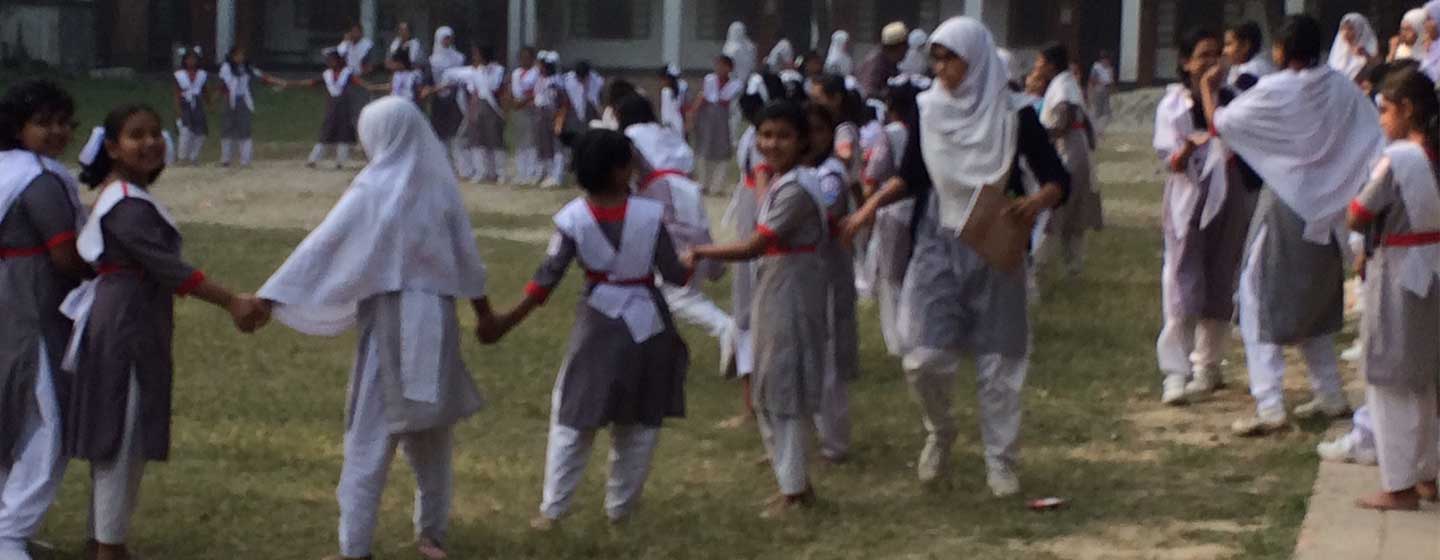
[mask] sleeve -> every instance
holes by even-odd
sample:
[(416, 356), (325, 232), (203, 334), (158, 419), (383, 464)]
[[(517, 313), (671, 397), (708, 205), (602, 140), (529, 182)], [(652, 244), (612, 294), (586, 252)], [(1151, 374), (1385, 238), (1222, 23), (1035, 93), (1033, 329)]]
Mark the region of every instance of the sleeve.
[(1019, 111), (1019, 144), (1017, 152), (1023, 156), (1040, 184), (1057, 183), (1062, 190), (1061, 205), (1070, 197), (1071, 178), (1049, 138), (1049, 134), (1039, 120), (1038, 115), (1033, 108), (1028, 107)]
[(771, 246), (779, 245), (788, 246), (799, 244), (789, 242), (804, 226), (807, 219), (811, 220), (818, 219), (819, 214), (809, 193), (798, 184), (791, 183), (781, 186), (779, 191), (770, 196), (774, 197), (764, 214), (760, 216), (757, 222), (757, 232), (764, 237)]
[(659, 234), (654, 254), (654, 263), (665, 283), (677, 286), (683, 286), (689, 284), (692, 272), (681, 263), (675, 249), (675, 245), (668, 231), (663, 227), (659, 229)]
[(1393, 174), (1388, 159), (1382, 159), (1375, 169), (1370, 178), (1355, 199), (1351, 202), (1350, 210), (1364, 221), (1369, 222), (1373, 221), (1393, 204), (1398, 196)]
[(142, 268), (148, 278), (184, 297), (205, 279), (205, 274), (183, 261), (177, 245), (170, 237), (176, 234), (150, 202), (131, 198), (120, 202), (103, 218), (102, 229), (121, 245), (120, 250)]
[(546, 258), (540, 265), (524, 289), (527, 296), (538, 298), (542, 302), (546, 301), (553, 290), (563, 279), (565, 273), (576, 254), (576, 246), (572, 239), (558, 230), (553, 233), (548, 245)]
[(1050, 129), (1054, 131), (1065, 131), (1071, 128), (1075, 121), (1075, 117), (1079, 109), (1073, 103), (1065, 102), (1063, 106), (1055, 111), (1056, 116), (1055, 125)]
[(843, 146), (849, 146), (853, 148), (857, 143), (858, 137), (858, 128), (854, 125), (850, 123), (844, 123), (836, 129), (834, 141), (834, 145), (837, 149)]
[(865, 156), (865, 165), (862, 171), (861, 178), (864, 185), (871, 188), (878, 187), (881, 178), (889, 176), (893, 171), (893, 157), (888, 139), (882, 137)]
[(36, 229), (46, 248), (50, 249), (76, 238), (76, 210), (66, 190), (68, 188), (58, 177), (51, 173), (43, 173), (32, 181), (21, 194), (17, 202), (31, 223)]
[(840, 218), (847, 208), (847, 192), (846, 185), (840, 176), (826, 173), (820, 177), (820, 185), (826, 206), (826, 213), (832, 220)]

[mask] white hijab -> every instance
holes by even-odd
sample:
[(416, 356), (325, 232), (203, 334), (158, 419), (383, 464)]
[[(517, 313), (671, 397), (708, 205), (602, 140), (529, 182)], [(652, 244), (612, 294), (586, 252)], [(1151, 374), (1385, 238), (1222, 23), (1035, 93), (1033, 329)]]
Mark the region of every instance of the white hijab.
[(842, 30), (837, 30), (832, 35), (824, 66), (825, 72), (842, 76), (850, 76), (853, 72), (853, 61), (849, 53), (849, 34)]
[(1061, 114), (1059, 110), (1064, 104), (1071, 104), (1083, 113), (1085, 106), (1085, 101), (1077, 80), (1068, 69), (1062, 69), (1051, 81), (1044, 95), (1043, 110), (1040, 116), (1041, 122), (1048, 128), (1053, 128), (1058, 124)]
[(748, 36), (746, 27), (742, 22), (736, 21), (731, 24), (727, 33), (727, 40), (723, 47), (723, 54), (731, 58), (733, 62), (733, 74), (743, 83), (754, 70), (758, 55), (757, 48)]
[(446, 70), (464, 65), (466, 57), (452, 46), (447, 46), (443, 44), (444, 39), (454, 37), (454, 30), (447, 26), (442, 26), (436, 31), (432, 47), (432, 53), (429, 59), (433, 74), (439, 79)]
[[(931, 42), (942, 46), (969, 63), (968, 73), (958, 89), (947, 91), (939, 80), (917, 97), (920, 112), (921, 146), (927, 167), (941, 201), (941, 220), (944, 225), (958, 229), (968, 217), (969, 201), (979, 187), (995, 183), (1009, 172), (1017, 150), (1018, 130), (1017, 111), (1024, 106), (1008, 89), (1009, 73), (998, 55), (991, 32), (979, 21), (968, 17), (956, 17), (945, 22), (931, 35)], [(947, 206), (962, 211), (957, 215), (946, 210)]]
[(1298, 70), (1285, 70), (1262, 78), (1254, 87), (1215, 113), (1213, 124), (1228, 147), (1247, 161), (1279, 198), (1306, 221), (1305, 239), (1317, 243), (1326, 244), (1340, 225), (1347, 206), (1366, 181), (1368, 171), (1385, 146), (1375, 105), (1349, 79), (1324, 65)]
[(443, 144), (415, 104), (392, 95), (370, 103), (361, 113), (358, 124), (359, 140), (371, 159), (319, 227), (315, 228), (260, 290), (260, 297), (276, 302), (275, 315), (282, 323), (309, 335), (334, 336), (354, 325), (360, 301), (379, 294), (410, 291), (475, 300), (485, 294), (486, 271)]
[(766, 64), (771, 72), (779, 73), (784, 70), (791, 69), (794, 63), (795, 55), (793, 46), (788, 39), (781, 39), (771, 50), (766, 59)]
[[(1329, 66), (1353, 81), (1366, 65), (1367, 59), (1353, 53), (1356, 45), (1363, 47), (1370, 57), (1378, 56), (1378, 39), (1369, 21), (1362, 15), (1358, 13), (1349, 13), (1344, 16), (1341, 23), (1341, 30), (1338, 31), (1331, 48), (1328, 62)], [(1343, 39), (1343, 28), (1349, 24), (1355, 31), (1357, 44), (1352, 44)]]
[(925, 74), (928, 69), (928, 56), (925, 51), (929, 40), (928, 34), (923, 29), (915, 29), (910, 32), (908, 39), (909, 48), (905, 56), (897, 67), (901, 74)]

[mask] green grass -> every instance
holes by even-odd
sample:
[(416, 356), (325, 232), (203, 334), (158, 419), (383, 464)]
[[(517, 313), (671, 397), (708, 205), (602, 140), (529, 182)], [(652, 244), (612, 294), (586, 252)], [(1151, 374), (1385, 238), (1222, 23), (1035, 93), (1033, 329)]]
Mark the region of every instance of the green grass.
[[(822, 500), (816, 510), (775, 523), (758, 519), (759, 503), (775, 490), (770, 470), (751, 464), (761, 450), (754, 429), (720, 430), (715, 423), (739, 411), (738, 387), (715, 376), (716, 344), (701, 332), (684, 326), (694, 359), (688, 385), (690, 418), (667, 423), (641, 511), (626, 528), (609, 528), (602, 512), (605, 453), (599, 444), (570, 517), (555, 534), (533, 534), (526, 525), (539, 500), (550, 392), (571, 322), (579, 283), (574, 272), (553, 300), (499, 346), (485, 347), (467, 339), (461, 348), (490, 406), (457, 429), (455, 503), (450, 541), (453, 558), (1058, 558), (1066, 554), (1026, 547), (1086, 537), (1104, 542), (1107, 527), (1132, 526), (1159, 532), (1170, 525), (1217, 521), (1245, 526), (1242, 532), (1191, 529), (1176, 535), (1190, 542), (1232, 545), (1240, 558), (1289, 558), (1315, 473), (1314, 445), (1319, 427), (1255, 444), (1225, 442), (1213, 448), (1154, 440), (1126, 414), (1157, 399), (1153, 341), (1159, 326), (1159, 233), (1152, 220), (1118, 219), (1091, 241), (1089, 267), (1079, 279), (1045, 277), (1043, 304), (1035, 310), (1035, 351), (1025, 393), (1023, 480), (1027, 497), (1062, 496), (1071, 501), (1066, 510), (1043, 514), (1027, 511), (1018, 500), (993, 500), (985, 490), (971, 369), (960, 378), (956, 399), (961, 434), (949, 484), (930, 489), (915, 483), (912, 466), (924, 436), (897, 363), (884, 353), (873, 306), (861, 309), (863, 379), (852, 387), (855, 460), (842, 466), (814, 466), (811, 473)], [(340, 468), (345, 390), (354, 348), (353, 334), (335, 339), (306, 338), (277, 325), (251, 338), (236, 334), (222, 312), (194, 300), (177, 305), (173, 460), (149, 467), (131, 541), (140, 556), (166, 559), (317, 558), (335, 551), (335, 486)], [(187, 256), (217, 280), (243, 290), (259, 286), (303, 237), (303, 232), (186, 224)], [(257, 138), (282, 150), (302, 150), (318, 127), (323, 101), (317, 91), (272, 92), (257, 87)], [(170, 113), (168, 81), (150, 75), (141, 81), (64, 81), (80, 102), (80, 119), (88, 128), (112, 105), (143, 99)], [(49, 558), (76, 558), (84, 540), (89, 483), (84, 463), (75, 462), (40, 537), (65, 551)], [(514, 304), (544, 247), (486, 238), (480, 243), (490, 269), (492, 299), (502, 308)], [(396, 548), (410, 539), (412, 476), (398, 458), (383, 505), (375, 550), (380, 558), (412, 558)], [(1157, 206), (1161, 188), (1155, 183), (1105, 184), (1106, 201), (1145, 209)], [(510, 228), (548, 228), (548, 217), (481, 213), (484, 223)], [(1105, 151), (1105, 160), (1149, 158), (1150, 154)], [(727, 283), (708, 288), (721, 305), (729, 305)], [(1087, 445), (1107, 450), (1095, 456), (1070, 453)], [(1201, 406), (1178, 422), (1200, 422)]]

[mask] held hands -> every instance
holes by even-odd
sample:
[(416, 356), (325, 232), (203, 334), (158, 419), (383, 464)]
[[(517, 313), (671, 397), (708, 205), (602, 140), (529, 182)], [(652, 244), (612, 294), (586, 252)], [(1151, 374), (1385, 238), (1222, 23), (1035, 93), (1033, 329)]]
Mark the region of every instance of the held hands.
[(1228, 67), (1224, 64), (1218, 64), (1207, 71), (1201, 79), (1201, 85), (1203, 90), (1207, 92), (1217, 91), (1228, 73)]
[(241, 294), (234, 297), (228, 307), (232, 320), (239, 331), (247, 334), (252, 333), (266, 325), (270, 321), (271, 306), (270, 302), (263, 300), (252, 294)]
[(1057, 186), (1048, 185), (1035, 194), (1014, 200), (1006, 210), (1006, 214), (1026, 225), (1026, 227), (1033, 227), (1040, 214), (1054, 207), (1059, 202), (1060, 192)]
[(699, 260), (699, 258), (693, 249), (684, 251), (679, 255), (680, 263), (688, 270), (695, 270)]
[(838, 234), (843, 246), (847, 248), (852, 247), (854, 238), (861, 232), (868, 228), (873, 224), (875, 217), (875, 213), (867, 207), (862, 207), (861, 209), (847, 216), (839, 223)]

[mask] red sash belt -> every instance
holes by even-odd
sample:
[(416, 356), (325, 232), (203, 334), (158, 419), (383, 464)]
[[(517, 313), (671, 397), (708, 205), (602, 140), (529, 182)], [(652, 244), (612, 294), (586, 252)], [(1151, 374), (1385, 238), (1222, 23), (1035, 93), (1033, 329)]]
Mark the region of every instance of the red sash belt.
[(640, 183), (640, 190), (644, 190), (657, 181), (665, 177), (672, 176), (686, 176), (685, 172), (675, 169), (659, 169), (653, 171), (644, 177)]
[(653, 286), (655, 282), (653, 277), (626, 279), (612, 279), (605, 273), (591, 271), (587, 270), (585, 273), (587, 281), (597, 284), (606, 284), (622, 286)]
[(0, 260), (5, 260), (43, 255), (48, 253), (49, 248), (42, 246), (38, 247), (22, 248), (16, 249), (0, 248)]
[(804, 254), (813, 253), (817, 250), (817, 246), (813, 245), (790, 247), (785, 247), (774, 244), (767, 246), (764, 254), (767, 256), (777, 256), (797, 254)]
[(104, 275), (120, 273), (133, 273), (143, 275), (144, 270), (137, 267), (112, 264), (102, 264), (95, 268), (99, 275)]
[(1385, 236), (1383, 240), (1383, 245), (1393, 247), (1407, 247), (1440, 244), (1440, 231), (1430, 231), (1428, 232), (1420, 232), (1405, 234), (1393, 234)]

